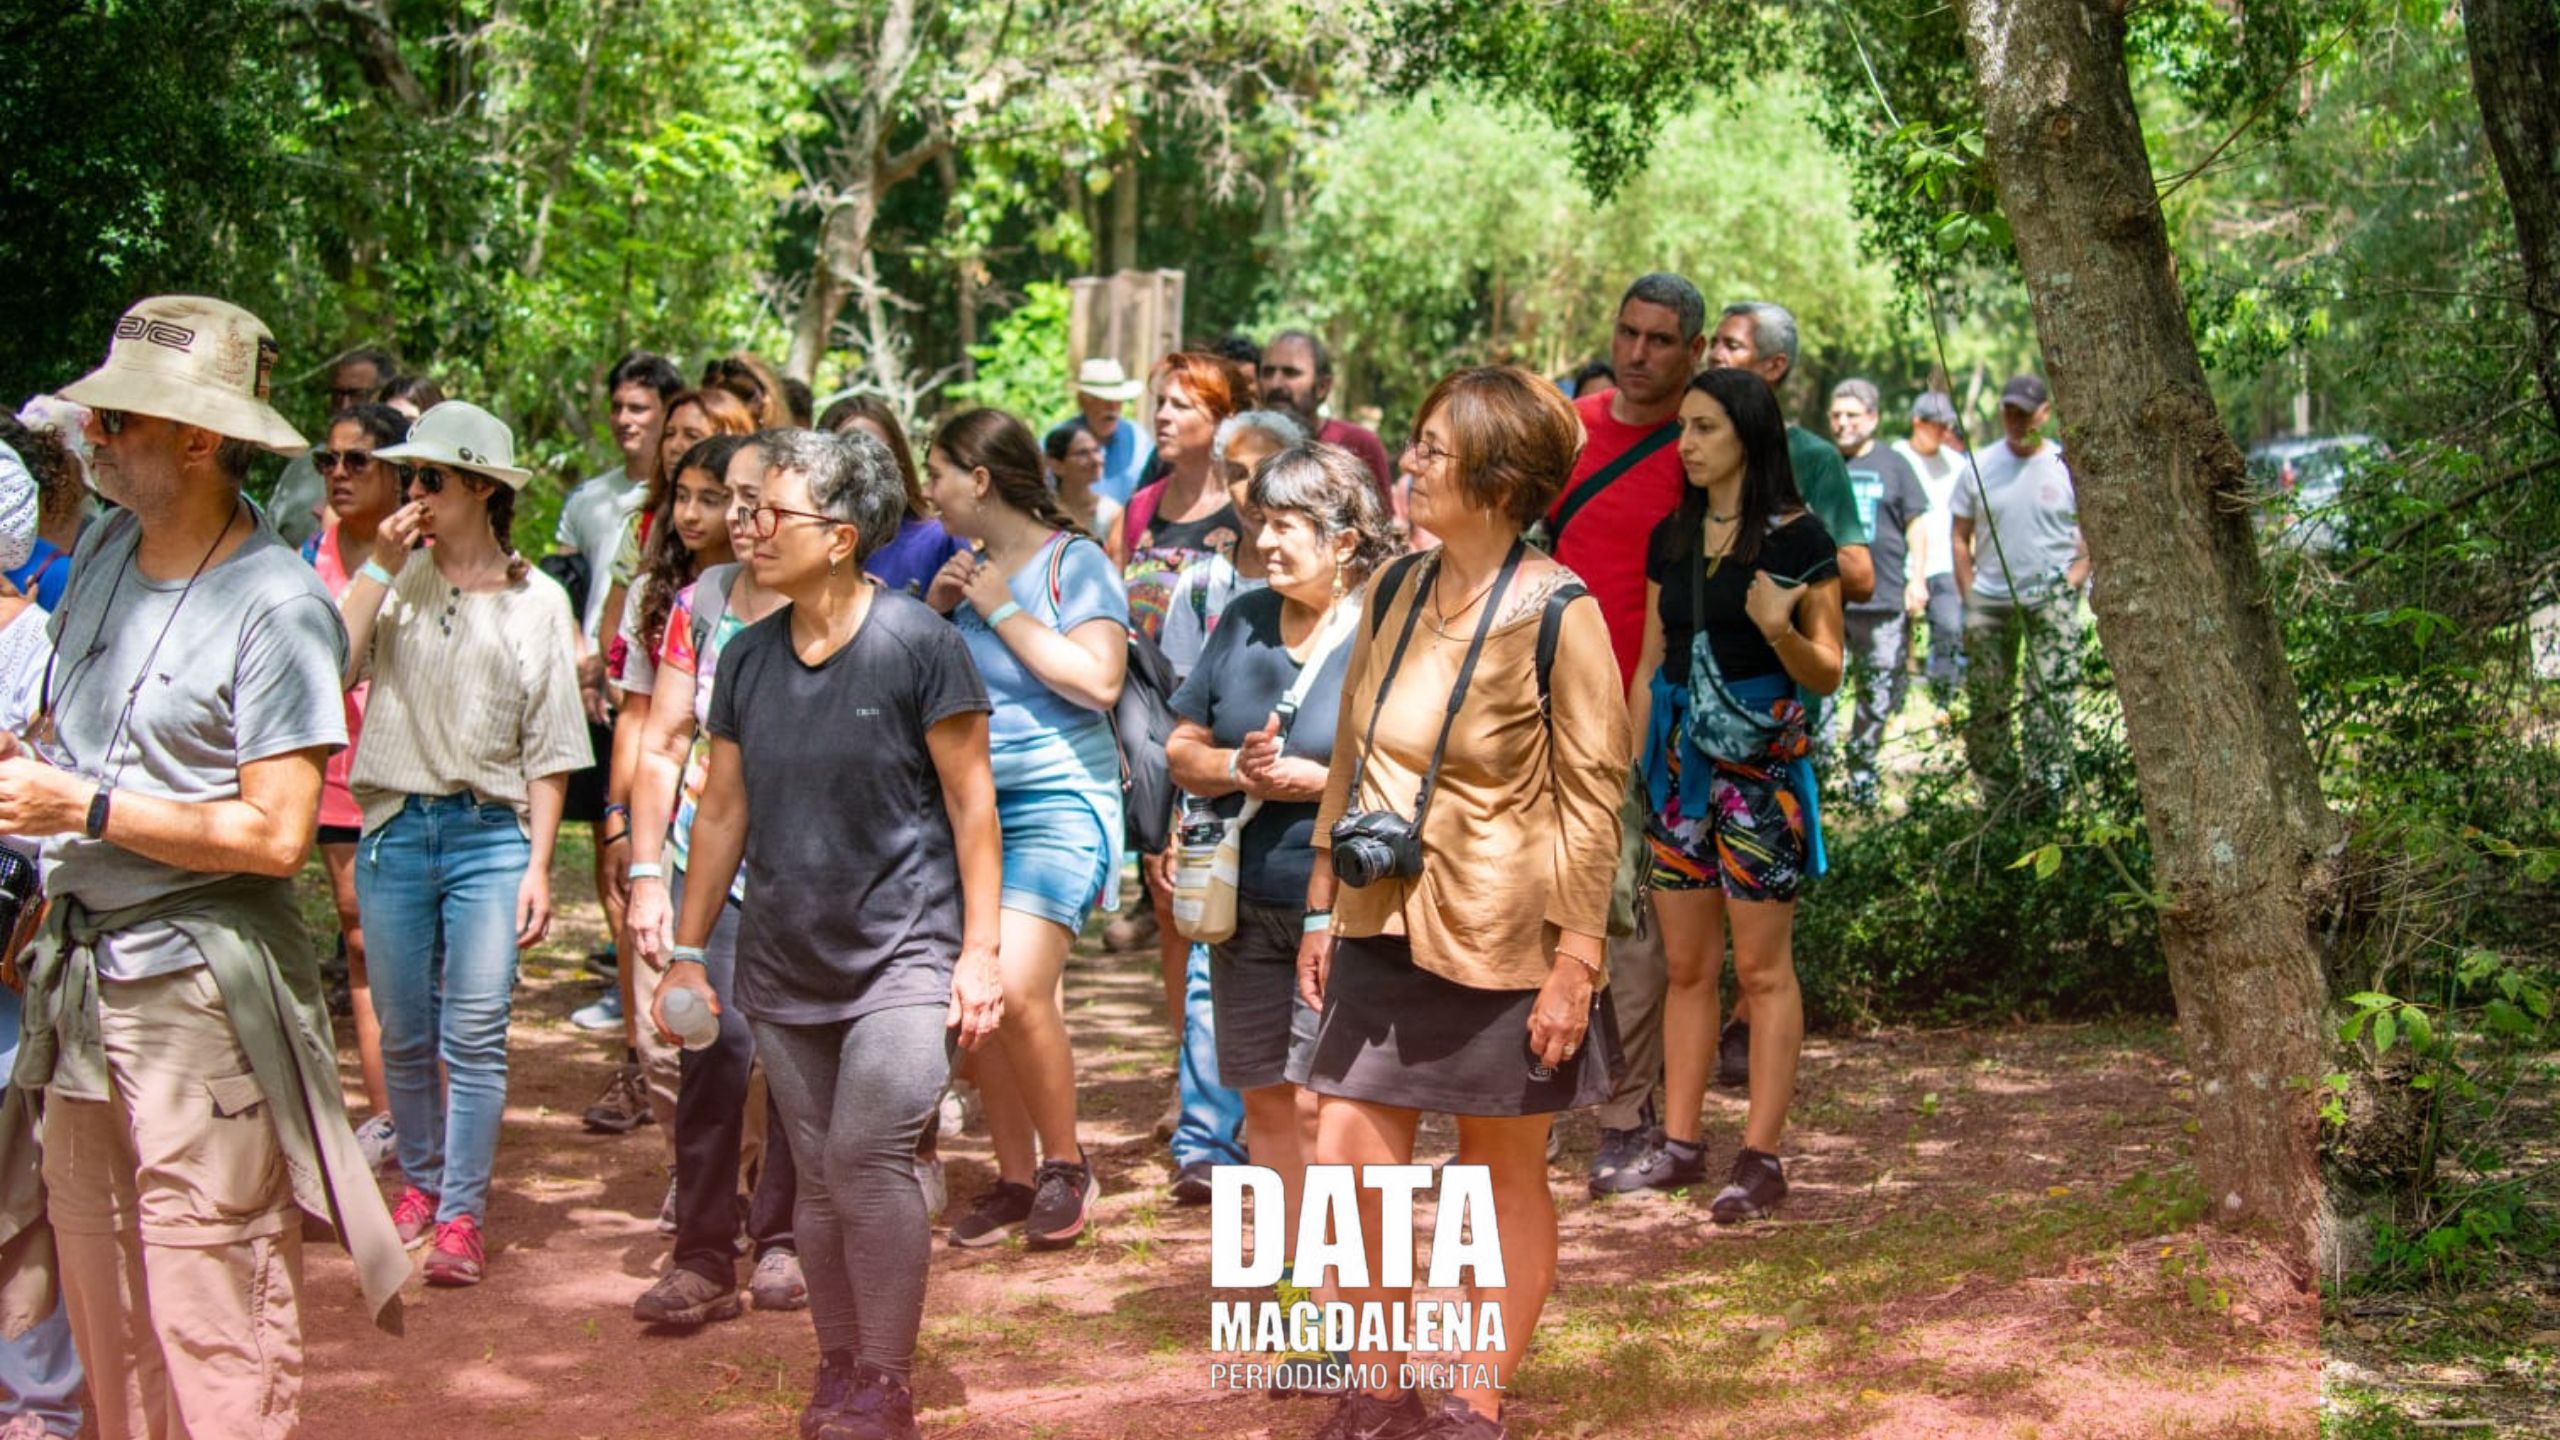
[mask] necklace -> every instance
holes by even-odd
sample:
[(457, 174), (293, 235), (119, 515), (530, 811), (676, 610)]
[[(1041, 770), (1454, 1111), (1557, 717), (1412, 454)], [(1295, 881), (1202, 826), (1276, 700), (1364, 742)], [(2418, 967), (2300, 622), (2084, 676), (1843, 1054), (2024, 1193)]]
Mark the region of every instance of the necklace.
[[(1436, 586), (1432, 597), (1435, 627), (1445, 635), (1451, 618), (1441, 603), (1441, 594)], [(1460, 608), (1458, 615), (1462, 618), (1484, 597), (1501, 577), (1501, 572), (1497, 570), (1496, 575), (1476, 591)]]
[[(243, 503), (236, 496), (234, 507), (182, 587), (168, 615), (136, 670), (108, 739), (105, 754), (112, 759), (120, 747), (160, 649), (201, 576), (239, 518)], [(117, 571), (92, 634), (90, 646), (65, 683), (63, 699), (67, 701), (83, 673), (84, 666), (104, 653), (106, 644), (103, 633), (124, 576), (133, 568), (140, 538)], [(28, 739), (41, 751), (60, 749), (59, 727), (55, 719), (56, 706), (50, 692), (52, 668), (60, 653), (58, 642), (53, 657), (49, 660), (37, 715), (29, 727)], [(117, 761), (114, 775), (107, 780), (111, 786), (120, 780), (127, 761)], [(78, 771), (77, 758), (63, 750), (63, 758), (75, 762), (58, 767)]]

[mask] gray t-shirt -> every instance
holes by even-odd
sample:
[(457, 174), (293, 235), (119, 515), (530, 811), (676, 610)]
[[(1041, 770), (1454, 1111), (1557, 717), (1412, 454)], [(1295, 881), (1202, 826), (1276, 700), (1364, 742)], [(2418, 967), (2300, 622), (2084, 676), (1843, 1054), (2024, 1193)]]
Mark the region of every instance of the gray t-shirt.
[(2005, 441), (1980, 448), (1973, 458), (1980, 471), (1979, 492), (1971, 474), (1961, 470), (1949, 504), (1952, 517), (1975, 519), (1972, 548), (1976, 570), (1970, 598), (1994, 603), (2037, 602), (2060, 594), (2066, 587), (2065, 573), (2077, 552), (2079, 533), (2074, 485), (2056, 447), (2046, 442), (2032, 456), (2020, 457)]
[[(129, 513), (119, 513), (89, 528), (75, 552), (73, 578), (51, 625), (57, 653), (49, 690), (58, 739), (50, 757), (125, 791), (196, 804), (237, 799), (241, 766), (308, 748), (340, 749), (348, 742), (341, 686), (347, 639), (337, 609), (311, 567), (262, 530), (196, 579), (146, 580), (132, 561), (140, 527)], [(93, 912), (117, 909), (213, 883), (222, 874), (183, 869), (76, 834), (50, 837), (43, 848), (47, 891), (72, 895)], [(132, 980), (183, 970), (202, 962), (193, 945), (172, 925), (143, 925), (110, 936), (98, 949), (99, 973), (109, 980)], [(119, 728), (132, 693), (131, 719)]]
[(955, 841), (925, 732), (948, 717), (991, 708), (965, 643), (951, 624), (916, 598), (877, 589), (870, 612), (849, 643), (815, 667), (802, 662), (791, 646), (789, 605), (737, 635), (721, 652), (706, 729), (739, 747), (749, 816), (744, 866), (753, 902), (745, 907), (738, 948), (736, 1000), (743, 1015), (769, 1024), (824, 1024), (901, 1006), (947, 1003), (964, 922)]
[(1874, 589), (1868, 601), (1849, 605), (1849, 610), (1872, 614), (1900, 614), (1904, 605), (1908, 525), (1928, 511), (1930, 499), (1904, 458), (1889, 447), (1873, 446), (1863, 455), (1845, 461), (1853, 496), (1871, 535)]
[(580, 616), (583, 634), (591, 644), (598, 639), (604, 605), (610, 586), (609, 569), (622, 540), (625, 521), (643, 498), (642, 488), (627, 478), (625, 469), (618, 467), (594, 477), (574, 488), (563, 502), (555, 538), (555, 551), (580, 553), (588, 561), (590, 580), (588, 595), (573, 598)]
[(263, 509), (266, 520), (288, 547), (298, 548), (323, 526), (317, 512), (325, 497), (326, 485), (307, 452), (293, 456), (283, 467)]

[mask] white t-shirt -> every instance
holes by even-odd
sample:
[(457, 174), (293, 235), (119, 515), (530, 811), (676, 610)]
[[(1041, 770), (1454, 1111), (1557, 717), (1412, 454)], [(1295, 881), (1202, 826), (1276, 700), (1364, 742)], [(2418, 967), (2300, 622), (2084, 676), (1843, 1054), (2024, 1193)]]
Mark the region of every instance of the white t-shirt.
[(1931, 456), (1921, 456), (1906, 439), (1891, 446), (1911, 467), (1928, 498), (1929, 508), (1922, 520), (1921, 529), (1927, 552), (1922, 577), (1932, 578), (1953, 573), (1950, 502), (1960, 476), (1965, 474), (1964, 458), (1944, 446)]
[(1980, 477), (1979, 493), (1969, 470), (1962, 470), (1950, 502), (1950, 515), (1976, 519), (1973, 543), (1975, 575), (1969, 598), (1994, 603), (2037, 602), (2059, 594), (2066, 586), (2065, 573), (2077, 552), (2079, 540), (2076, 499), (2072, 479), (2055, 446), (2042, 443), (2033, 455), (2021, 457), (2004, 441), (1973, 452)]
[[(0, 633), (0, 726), (13, 734), (23, 733), (39, 706), (43, 675), (52, 644), (47, 633), (48, 614), (42, 607), (29, 602)], [(33, 859), (41, 849), (41, 839), (0, 836), (0, 843)]]
[(588, 562), (590, 578), (588, 595), (575, 598), (584, 636), (591, 643), (597, 640), (609, 584), (608, 572), (620, 545), (626, 519), (645, 497), (644, 488), (628, 479), (624, 468), (617, 467), (580, 484), (564, 500), (555, 539), (555, 551), (580, 553)]

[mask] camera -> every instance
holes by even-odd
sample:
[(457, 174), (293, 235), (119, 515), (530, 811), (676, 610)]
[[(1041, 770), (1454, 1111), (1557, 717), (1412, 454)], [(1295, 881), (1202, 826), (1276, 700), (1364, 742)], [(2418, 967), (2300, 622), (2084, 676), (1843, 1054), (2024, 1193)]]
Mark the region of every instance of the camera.
[(0, 846), (0, 945), (4, 945), (13, 936), (30, 900), (37, 895), (40, 887), (40, 873), (35, 861), (16, 850)]
[(1366, 811), (1344, 815), (1331, 830), (1331, 855), (1334, 874), (1343, 884), (1360, 888), (1388, 878), (1410, 878), (1420, 874), (1423, 862), (1421, 835), (1416, 823), (1390, 811)]

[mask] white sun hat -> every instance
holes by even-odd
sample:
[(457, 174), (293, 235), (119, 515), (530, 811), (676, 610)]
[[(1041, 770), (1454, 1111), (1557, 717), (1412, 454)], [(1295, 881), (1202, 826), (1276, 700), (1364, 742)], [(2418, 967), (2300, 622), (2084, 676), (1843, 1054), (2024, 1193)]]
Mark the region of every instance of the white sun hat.
[(1137, 398), (1144, 388), (1142, 382), (1129, 378), (1117, 358), (1098, 357), (1085, 360), (1079, 368), (1076, 387), (1079, 392), (1103, 400), (1125, 402)]
[(377, 459), (407, 464), (427, 463), (478, 474), (520, 490), (531, 476), (529, 471), (515, 466), (515, 440), (507, 424), (491, 413), (469, 402), (448, 400), (426, 410), (411, 426), (404, 442), (375, 452)]
[(133, 305), (116, 323), (105, 364), (59, 392), (62, 398), (96, 410), (120, 410), (195, 426), (285, 455), (308, 449), (305, 439), (268, 404), (270, 377), (280, 350), (269, 329), (250, 312), (222, 300), (195, 296), (158, 296)]

